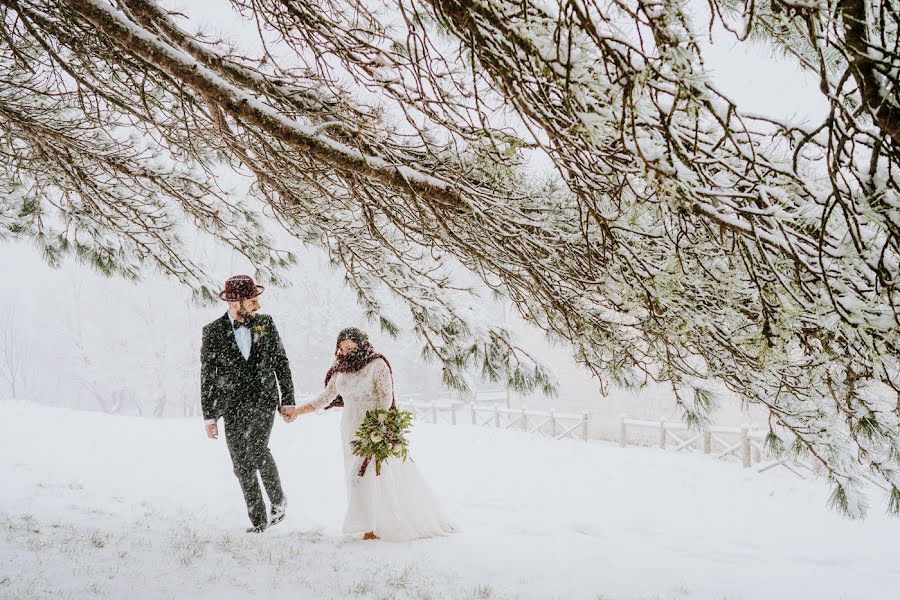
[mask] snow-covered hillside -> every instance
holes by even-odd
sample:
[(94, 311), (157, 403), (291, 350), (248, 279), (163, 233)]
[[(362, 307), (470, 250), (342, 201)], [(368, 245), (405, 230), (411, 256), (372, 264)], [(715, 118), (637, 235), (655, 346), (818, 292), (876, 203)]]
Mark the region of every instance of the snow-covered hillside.
[(337, 598), (456, 599), (547, 598), (771, 600), (894, 598), (900, 588), (900, 520), (885, 517), (877, 507), (865, 522), (848, 521), (826, 509), (827, 488), (819, 482), (803, 481), (787, 473), (758, 475), (727, 462), (645, 448), (622, 449), (610, 444), (546, 440), (517, 433), (464, 427), (417, 426), (412, 454), (464, 529), (454, 537), (403, 544), (350, 541), (339, 533), (344, 502), (337, 414), (306, 418), (290, 425), (277, 422), (271, 443), (290, 501), (287, 521), (258, 537), (243, 533), (246, 516), (223, 442), (206, 440), (199, 420), (157, 420), (110, 416), (9, 402), (0, 405), (0, 598), (109, 598), (326, 599)]

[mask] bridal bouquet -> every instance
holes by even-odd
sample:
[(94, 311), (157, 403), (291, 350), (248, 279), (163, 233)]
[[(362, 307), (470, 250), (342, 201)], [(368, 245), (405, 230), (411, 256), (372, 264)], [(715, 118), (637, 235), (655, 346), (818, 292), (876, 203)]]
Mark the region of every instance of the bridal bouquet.
[(389, 409), (380, 408), (368, 411), (356, 434), (356, 438), (350, 442), (354, 454), (365, 458), (358, 474), (363, 476), (370, 462), (374, 459), (375, 463), (376, 475), (380, 475), (381, 463), (392, 457), (406, 460), (408, 456), (408, 441), (406, 436), (410, 429), (413, 416), (411, 412), (399, 410), (393, 407)]

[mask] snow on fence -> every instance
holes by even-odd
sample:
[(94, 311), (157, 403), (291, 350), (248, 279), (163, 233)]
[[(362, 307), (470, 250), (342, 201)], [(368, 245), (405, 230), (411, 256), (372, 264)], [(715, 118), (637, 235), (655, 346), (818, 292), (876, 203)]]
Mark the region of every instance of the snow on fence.
[(491, 425), (499, 428), (510, 429), (517, 429), (530, 433), (536, 433), (556, 439), (570, 438), (588, 441), (590, 434), (590, 414), (586, 411), (580, 414), (574, 413), (558, 413), (551, 409), (547, 411), (530, 411), (523, 407), (519, 409), (505, 409), (496, 405), (490, 406), (477, 405), (473, 403), (469, 405), (471, 414), (471, 424), (476, 425)]
[[(691, 430), (685, 423), (662, 420), (657, 421), (636, 419), (620, 415), (617, 440), (620, 446), (647, 445), (647, 432), (654, 433), (657, 447), (674, 451), (699, 451), (718, 459), (737, 458), (744, 468), (754, 468), (759, 474), (781, 466), (803, 479), (805, 474), (820, 475), (824, 473), (823, 466), (815, 459), (805, 460), (792, 456), (772, 457), (765, 447), (766, 432), (756, 426), (744, 425), (739, 427), (713, 426), (702, 432)], [(534, 433), (555, 439), (571, 438), (587, 442), (591, 437), (591, 414), (587, 411), (575, 413), (529, 410), (525, 408), (504, 408), (497, 404), (481, 404), (452, 401), (437, 401), (427, 402), (409, 399), (398, 403), (400, 407), (413, 413), (414, 418), (436, 424), (483, 426)]]
[(502, 429), (509, 429), (539, 434), (556, 439), (570, 438), (588, 441), (590, 437), (590, 414), (586, 411), (579, 413), (565, 413), (552, 410), (540, 411), (529, 410), (524, 407), (517, 409), (503, 408), (496, 404), (488, 405), (454, 402), (442, 402), (400, 401), (399, 406), (403, 409), (412, 412), (415, 418), (438, 424), (460, 425), (461, 419), (466, 418), (466, 422), (476, 426), (490, 426)]
[(761, 473), (777, 467), (782, 467), (804, 479), (803, 471), (819, 476), (824, 472), (822, 464), (817, 460), (806, 461), (787, 455), (776, 457), (771, 456), (765, 447), (766, 432), (761, 430), (756, 426), (744, 425), (740, 427), (712, 426), (701, 432), (691, 430), (686, 424), (678, 422), (639, 420), (621, 414), (619, 422), (619, 430), (618, 439), (620, 446), (625, 447), (629, 444), (628, 432), (633, 429), (654, 430), (658, 431), (658, 444), (660, 448), (677, 451), (702, 449), (703, 453), (721, 459), (733, 456), (740, 458), (743, 468), (750, 468), (756, 465), (756, 470)]

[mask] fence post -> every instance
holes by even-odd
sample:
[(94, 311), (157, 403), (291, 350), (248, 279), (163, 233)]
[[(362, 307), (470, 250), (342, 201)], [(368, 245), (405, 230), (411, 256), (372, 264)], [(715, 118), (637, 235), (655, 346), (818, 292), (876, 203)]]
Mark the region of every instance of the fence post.
[(469, 404), (471, 411), (471, 421), (473, 426), (477, 425), (477, 415), (476, 406), (474, 401), (471, 401)]
[(432, 400), (431, 404), (432, 414), (432, 423), (437, 424), (438, 422), (438, 415), (436, 401)]
[(748, 433), (750, 428), (746, 425), (741, 426), (741, 446), (743, 467), (748, 469), (751, 465), (751, 450), (750, 439)]
[[(763, 454), (758, 445), (752, 443), (753, 440), (751, 438), (751, 463), (758, 463), (762, 462)], [(758, 438), (759, 427), (754, 423), (750, 428), (750, 432), (754, 438)]]
[(522, 417), (522, 431), (528, 432), (528, 418), (527, 414), (526, 407), (523, 405), (521, 409)]
[(758, 463), (762, 461), (762, 454), (758, 447), (752, 444), (751, 449), (751, 463)]
[(627, 447), (627, 440), (626, 417), (625, 413), (620, 415), (619, 432), (619, 442), (621, 447)]
[(712, 440), (710, 432), (704, 432), (703, 437), (703, 452), (710, 455), (712, 447)]
[(457, 424), (457, 419), (456, 414), (457, 406), (455, 403), (451, 403), (450, 407), (451, 415), (451, 422), (452, 426)]
[(588, 411), (584, 410), (583, 413), (582, 425), (583, 435), (584, 442), (588, 442), (589, 438), (589, 433), (590, 417)]
[(495, 402), (494, 407), (494, 417), (495, 427), (500, 428), (500, 414), (498, 405)]
[(549, 415), (551, 428), (551, 434), (553, 438), (556, 438), (557, 433), (557, 429), (555, 416), (554, 409), (550, 407), (549, 411)]
[(660, 419), (660, 433), (659, 440), (660, 448), (665, 449), (666, 447), (666, 436), (665, 421)]

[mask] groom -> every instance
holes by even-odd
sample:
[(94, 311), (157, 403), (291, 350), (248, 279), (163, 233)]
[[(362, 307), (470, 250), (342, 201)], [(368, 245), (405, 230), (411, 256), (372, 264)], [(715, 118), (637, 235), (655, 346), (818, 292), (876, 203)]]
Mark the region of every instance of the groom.
[[(268, 446), (276, 409), (294, 405), (294, 391), (288, 359), (271, 316), (256, 313), (262, 308), (258, 298), (265, 288), (255, 284), (250, 276), (238, 275), (228, 279), (219, 297), (230, 305), (226, 314), (204, 327), (201, 350), (201, 402), (208, 438), (218, 439), (218, 418), (223, 417), (225, 437), (235, 472), (244, 496), (252, 526), (247, 532), (259, 533), (284, 519), (286, 503), (277, 468)], [(272, 506), (271, 517), (267, 513), (257, 473), (258, 472)]]

